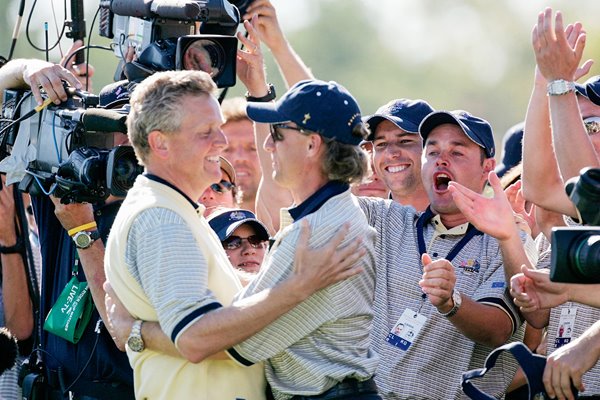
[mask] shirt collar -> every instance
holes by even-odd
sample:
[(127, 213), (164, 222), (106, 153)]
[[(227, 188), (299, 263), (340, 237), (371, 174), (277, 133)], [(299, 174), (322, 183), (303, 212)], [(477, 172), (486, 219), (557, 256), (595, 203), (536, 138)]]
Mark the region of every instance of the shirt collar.
[(164, 179), (160, 177), (153, 174), (148, 173), (144, 173), (144, 176), (149, 179), (156, 182), (163, 184), (171, 188), (183, 196), (194, 208), (197, 212), (201, 209), (200, 205), (196, 202), (194, 201), (182, 191), (171, 183)]
[(321, 206), (331, 198), (348, 190), (350, 185), (337, 181), (330, 181), (318, 190), (303, 202), (301, 204), (289, 209), (288, 211), (292, 218), (296, 221), (306, 216), (319, 210)]

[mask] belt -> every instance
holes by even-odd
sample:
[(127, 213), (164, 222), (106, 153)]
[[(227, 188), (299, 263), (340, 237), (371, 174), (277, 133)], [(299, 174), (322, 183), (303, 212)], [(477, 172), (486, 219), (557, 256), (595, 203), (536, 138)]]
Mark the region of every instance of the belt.
[(346, 398), (353, 398), (349, 396), (360, 394), (377, 394), (378, 392), (377, 386), (373, 378), (363, 381), (359, 381), (353, 378), (348, 378), (340, 382), (328, 390), (318, 395), (308, 396), (296, 396), (292, 397), (292, 400), (302, 400), (309, 399), (330, 400)]

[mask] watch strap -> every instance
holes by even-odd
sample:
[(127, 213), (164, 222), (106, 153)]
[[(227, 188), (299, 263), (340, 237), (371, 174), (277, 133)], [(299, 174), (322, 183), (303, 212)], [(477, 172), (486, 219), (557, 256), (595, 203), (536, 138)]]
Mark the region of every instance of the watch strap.
[(452, 308), (446, 313), (440, 313), (442, 316), (448, 318), (454, 316), (458, 311), (461, 305), (460, 297), (460, 293), (455, 289), (454, 288), (452, 295), (453, 303), (454, 303)]
[(14, 245), (10, 246), (0, 246), (0, 254), (7, 254), (22, 253), (25, 249), (24, 245), (23, 240), (20, 236)]
[(275, 88), (273, 84), (268, 84), (268, 92), (265, 96), (259, 97), (250, 96), (249, 92), (246, 92), (245, 96), (247, 101), (250, 102), (269, 102), (275, 99), (276, 97), (276, 93)]

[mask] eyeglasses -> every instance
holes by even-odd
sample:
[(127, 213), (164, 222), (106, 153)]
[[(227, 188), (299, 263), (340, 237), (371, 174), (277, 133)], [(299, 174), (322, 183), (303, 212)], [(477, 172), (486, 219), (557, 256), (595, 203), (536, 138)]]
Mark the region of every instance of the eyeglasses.
[(283, 136), (279, 131), (279, 129), (287, 129), (294, 130), (300, 132), (304, 134), (309, 134), (309, 132), (303, 129), (293, 126), (291, 126), (286, 123), (276, 123), (274, 124), (270, 124), (270, 132), (273, 142), (281, 141), (285, 138)]
[(233, 250), (237, 249), (241, 247), (244, 240), (247, 240), (250, 245), (254, 248), (258, 249), (263, 247), (266, 241), (261, 239), (258, 235), (252, 235), (246, 238), (242, 238), (238, 236), (231, 236), (225, 240), (221, 242), (224, 249), (227, 250)]
[(222, 180), (218, 183), (211, 184), (210, 187), (214, 192), (219, 193), (223, 193), (231, 191), (235, 186), (235, 185), (230, 182), (225, 180)]

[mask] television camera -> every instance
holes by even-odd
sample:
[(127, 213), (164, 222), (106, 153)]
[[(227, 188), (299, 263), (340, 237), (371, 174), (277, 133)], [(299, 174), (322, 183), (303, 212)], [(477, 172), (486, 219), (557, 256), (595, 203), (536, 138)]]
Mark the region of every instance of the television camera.
[(580, 175), (567, 181), (565, 189), (581, 215), (582, 223), (587, 226), (573, 227), (561, 227), (552, 229), (552, 247), (550, 279), (555, 282), (576, 283), (600, 283), (600, 214), (598, 206), (600, 202), (600, 168), (585, 168), (580, 171)]
[(67, 88), (69, 99), (59, 105), (50, 104), (40, 112), (36, 112), (37, 105), (30, 91), (5, 90), (0, 129), (0, 171), (6, 173), (8, 183), (19, 182), (19, 190), (36, 194), (53, 194), (64, 203), (85, 202), (95, 203), (106, 199), (109, 195), (124, 196), (142, 169), (138, 164), (131, 146), (119, 146), (126, 131), (127, 110), (109, 110), (98, 107), (99, 97), (88, 92)]
[[(138, 59), (125, 68), (137, 67), (137, 71), (125, 71), (130, 80), (135, 80), (138, 72), (144, 77), (155, 71), (189, 69), (202, 70), (210, 74), (219, 88), (234, 86), (236, 82), (236, 64), (237, 40), (235, 36), (240, 20), (240, 14), (237, 7), (226, 0), (101, 0), (100, 5), (100, 35), (112, 39), (115, 55), (123, 60), (129, 47), (133, 47)], [(249, 0), (236, 2), (245, 8)]]

